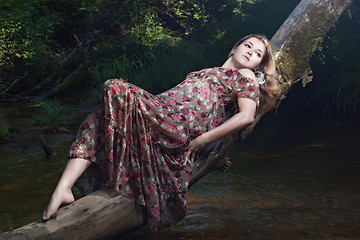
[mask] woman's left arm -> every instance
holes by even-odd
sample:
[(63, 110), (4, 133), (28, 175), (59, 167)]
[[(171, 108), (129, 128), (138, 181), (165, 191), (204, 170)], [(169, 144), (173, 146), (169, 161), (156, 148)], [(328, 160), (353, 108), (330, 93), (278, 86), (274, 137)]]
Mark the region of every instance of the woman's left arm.
[(256, 103), (251, 99), (238, 96), (238, 100), (239, 112), (237, 113), (225, 122), (217, 127), (197, 137), (190, 142), (187, 151), (186, 158), (186, 162), (190, 160), (192, 163), (197, 155), (205, 145), (211, 142), (226, 136), (230, 134), (240, 130), (253, 122), (254, 120), (256, 109)]

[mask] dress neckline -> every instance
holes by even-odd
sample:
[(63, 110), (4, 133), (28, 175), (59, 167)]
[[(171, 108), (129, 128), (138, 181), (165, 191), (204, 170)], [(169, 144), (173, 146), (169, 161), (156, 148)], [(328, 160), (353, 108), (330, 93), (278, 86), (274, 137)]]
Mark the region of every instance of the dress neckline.
[(223, 67), (213, 67), (211, 68), (204, 68), (207, 69), (217, 70), (221, 69), (225, 71), (231, 71), (236, 74), (241, 74), (243, 78), (245, 78), (249, 80), (251, 80), (257, 83), (256, 79), (249, 77), (247, 77), (240, 73), (238, 69), (234, 69)]

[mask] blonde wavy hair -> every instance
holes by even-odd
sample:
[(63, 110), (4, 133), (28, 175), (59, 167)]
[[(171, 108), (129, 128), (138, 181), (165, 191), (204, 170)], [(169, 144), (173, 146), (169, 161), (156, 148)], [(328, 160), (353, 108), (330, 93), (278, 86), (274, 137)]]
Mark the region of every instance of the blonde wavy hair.
[(260, 93), (261, 91), (260, 99), (260, 103), (261, 107), (267, 110), (273, 109), (276, 105), (276, 101), (281, 91), (279, 84), (279, 77), (276, 70), (274, 55), (274, 51), (272, 46), (270, 42), (266, 36), (258, 34), (251, 34), (244, 37), (237, 42), (235, 44), (227, 57), (229, 58), (233, 55), (236, 49), (241, 43), (250, 38), (254, 37), (260, 40), (265, 44), (266, 50), (262, 60), (260, 64), (256, 69), (251, 69), (254, 71), (259, 71), (264, 73), (266, 79), (265, 83), (260, 85)]

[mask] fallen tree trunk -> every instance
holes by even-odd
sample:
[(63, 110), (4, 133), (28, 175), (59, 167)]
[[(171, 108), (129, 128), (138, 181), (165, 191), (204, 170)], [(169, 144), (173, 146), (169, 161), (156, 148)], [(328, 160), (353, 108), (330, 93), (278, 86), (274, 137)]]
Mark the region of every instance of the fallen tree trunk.
[[(146, 224), (146, 215), (144, 209), (131, 200), (118, 195), (109, 189), (103, 188), (91, 194), (78, 200), (71, 204), (60, 209), (54, 218), (46, 222), (35, 222), (10, 232), (1, 234), (0, 239), (14, 239), (18, 240), (27, 239), (100, 239), (108, 236), (123, 235)], [(302, 0), (271, 40), (277, 50), (276, 57), (278, 69), (281, 75), (282, 98), (295, 82), (302, 78), (303, 85), (312, 80), (308, 74), (311, 70), (308, 64), (310, 57), (319, 45), (327, 32), (336, 22), (345, 9), (351, 4), (352, 0)], [(224, 156), (234, 142), (238, 140), (238, 134), (227, 137), (225, 143), (218, 142), (211, 153), (202, 155), (195, 163), (190, 185), (193, 184), (206, 174), (224, 165)], [(242, 139), (249, 135), (256, 124), (266, 112), (260, 111), (256, 117), (256, 121), (244, 130), (241, 135)]]
[[(327, 33), (334, 25), (342, 14), (351, 4), (353, 0), (302, 0), (277, 31), (272, 38), (271, 42), (274, 47), (277, 70), (280, 74), (282, 93), (279, 98), (279, 103), (285, 97), (287, 93), (295, 83), (301, 80), (304, 87), (308, 82), (312, 81), (311, 70), (309, 63), (311, 57), (315, 50), (319, 47)], [(241, 140), (250, 134), (255, 126), (266, 112), (260, 110), (257, 115), (254, 122), (241, 133)]]

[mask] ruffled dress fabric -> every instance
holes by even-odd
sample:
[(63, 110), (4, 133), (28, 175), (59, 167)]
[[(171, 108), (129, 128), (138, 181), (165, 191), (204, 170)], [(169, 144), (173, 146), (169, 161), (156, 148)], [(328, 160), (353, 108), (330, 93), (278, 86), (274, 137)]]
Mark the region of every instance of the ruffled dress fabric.
[(226, 104), (236, 101), (238, 96), (253, 99), (259, 106), (259, 86), (255, 80), (243, 76), (237, 71), (218, 67), (205, 69), (188, 74), (185, 80), (171, 89), (158, 95), (154, 95), (140, 88), (121, 79), (111, 79), (104, 82), (102, 107), (100, 113), (91, 113), (81, 126), (70, 151), (69, 158), (83, 158), (94, 162), (77, 182), (77, 186), (83, 194), (87, 194), (104, 185), (144, 206), (147, 212), (149, 228), (155, 230), (173, 225), (182, 220), (185, 216), (188, 197), (188, 187), (192, 171), (192, 163), (185, 164), (185, 150), (192, 139), (218, 126), (224, 117)]

